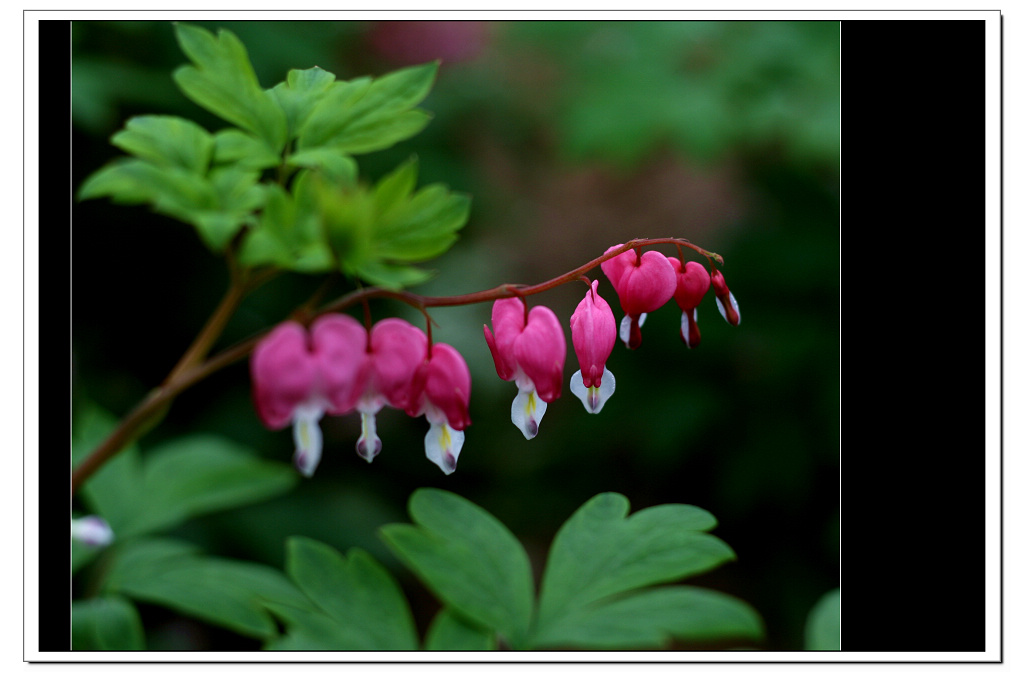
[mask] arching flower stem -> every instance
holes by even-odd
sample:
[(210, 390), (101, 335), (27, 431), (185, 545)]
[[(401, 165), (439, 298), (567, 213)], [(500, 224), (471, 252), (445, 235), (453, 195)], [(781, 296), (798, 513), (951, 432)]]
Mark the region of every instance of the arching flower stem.
[[(106, 462), (155, 423), (179, 393), (217, 371), (246, 358), (257, 344), (271, 329), (264, 330), (211, 357), (206, 356), (243, 298), (257, 286), (278, 273), (272, 270), (242, 274), (232, 267), (232, 284), (221, 303), (188, 350), (161, 386), (150, 392), (119, 424), (115, 429), (72, 473), (72, 495), (76, 494), (82, 484)], [(449, 296), (424, 296), (410, 292), (371, 287), (358, 289), (312, 312), (302, 305), (292, 317), (302, 321), (330, 312), (338, 312), (376, 298), (387, 298), (402, 301), (423, 312), (432, 307), (451, 307), (494, 301), (502, 298), (519, 297), (523, 299), (577, 280), (602, 263), (631, 249), (662, 244), (673, 244), (697, 251), (712, 263), (725, 264), (721, 256), (680, 238), (640, 238), (630, 240), (570, 271), (541, 283), (529, 286), (508, 283), (473, 293)], [(428, 335), (431, 326), (428, 314)]]

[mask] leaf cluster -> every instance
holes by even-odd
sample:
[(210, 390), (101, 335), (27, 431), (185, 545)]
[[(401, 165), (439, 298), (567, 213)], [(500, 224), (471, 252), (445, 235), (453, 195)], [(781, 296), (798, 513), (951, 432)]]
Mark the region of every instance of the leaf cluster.
[(187, 98), (232, 125), (213, 133), (183, 117), (155, 115), (135, 116), (110, 141), (127, 154), (93, 173), (79, 189), (80, 199), (107, 197), (118, 203), (141, 204), (192, 225), (208, 248), (217, 253), (237, 247), (240, 264), (249, 267), (268, 267), (311, 273), (340, 271), (373, 284), (397, 288), (425, 280), (430, 274), (412, 265), (445, 253), (468, 218), (469, 198), (436, 184), (416, 190), (417, 166), (413, 158), (372, 187), (360, 182), (355, 155), (383, 150), (422, 131), (431, 116), (418, 107), (433, 86), (438, 66), (436, 62), (399, 70), (377, 78), (363, 77), (345, 81), (318, 67), (290, 70), (285, 80), (268, 89), (261, 88), (244, 46), (231, 31), (221, 30), (216, 35), (198, 27), (178, 23), (175, 28), (178, 44), (191, 62), (174, 71), (174, 81)]

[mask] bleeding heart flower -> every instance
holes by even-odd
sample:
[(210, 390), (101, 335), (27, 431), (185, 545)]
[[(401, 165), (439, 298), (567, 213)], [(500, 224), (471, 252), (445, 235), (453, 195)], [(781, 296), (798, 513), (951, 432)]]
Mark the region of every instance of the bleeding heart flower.
[(616, 340), (616, 326), (614, 316), (608, 303), (597, 293), (598, 281), (595, 280), (571, 317), (570, 324), (573, 344), (581, 369), (573, 374), (570, 381), (570, 389), (581, 401), (589, 413), (597, 414), (615, 390), (615, 377), (605, 366)]
[(740, 313), (737, 301), (729, 289), (725, 282), (724, 276), (720, 271), (715, 270), (710, 277), (711, 283), (714, 288), (717, 299), (718, 308), (724, 319), (732, 325), (737, 327), (740, 323)]
[(698, 263), (693, 261), (688, 262), (683, 265), (681, 261), (672, 257), (667, 258), (676, 272), (676, 278), (677, 282), (674, 297), (682, 311), (681, 328), (681, 336), (688, 349), (696, 348), (699, 344), (701, 339), (699, 329), (697, 325), (697, 306), (710, 287), (711, 279), (706, 269)]
[(387, 318), (376, 323), (371, 330), (368, 344), (359, 353), (361, 365), (357, 398), (354, 404), (361, 417), (361, 434), (356, 445), (357, 453), (370, 463), (382, 450), (382, 443), (376, 432), (376, 415), (385, 405), (406, 411), (413, 403), (415, 398), (413, 386), (414, 376), (426, 357), (427, 351), (427, 338), (422, 330), (400, 318)]
[(297, 469), (306, 476), (311, 476), (320, 461), (323, 438), (318, 423), (324, 413), (341, 414), (351, 409), (353, 392), (358, 382), (361, 355), (365, 347), (365, 330), (353, 319), (343, 315), (326, 315), (318, 319), (309, 333), (298, 322), (288, 321), (280, 324), (258, 343), (253, 352), (250, 362), (254, 399), (258, 415), (267, 427), (276, 431), (291, 422), (296, 449), (294, 461)]
[(519, 297), (495, 300), (492, 310), (493, 332), (484, 324), (484, 335), (491, 352), (499, 378), (508, 381), (515, 381), (519, 391), (512, 404), (511, 419), (527, 439), (535, 438), (548, 403), (560, 397), (566, 353), (564, 333), (556, 316), (549, 308), (542, 306), (531, 307), (527, 315), (524, 302)]
[[(634, 349), (640, 346), (642, 340), (640, 329), (648, 313), (659, 308), (672, 298), (676, 288), (675, 270), (664, 255), (656, 251), (648, 251), (638, 256), (635, 250), (630, 250), (603, 262), (601, 268), (619, 295), (620, 303), (625, 314), (620, 324), (619, 335), (628, 348)], [(605, 253), (618, 248), (620, 244), (607, 249)]]
[(463, 432), (470, 423), (468, 408), (471, 381), (468, 366), (456, 349), (444, 343), (438, 343), (431, 346), (429, 355), (416, 370), (412, 385), (413, 400), (406, 409), (409, 415), (415, 417), (425, 415), (431, 426), (425, 438), (426, 456), (441, 468), (445, 474), (451, 474), (455, 469), (465, 437)]

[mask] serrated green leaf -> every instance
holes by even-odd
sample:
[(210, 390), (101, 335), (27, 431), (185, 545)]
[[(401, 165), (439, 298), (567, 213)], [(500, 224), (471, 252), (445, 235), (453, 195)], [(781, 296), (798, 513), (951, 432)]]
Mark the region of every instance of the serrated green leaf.
[(275, 644), (273, 648), (324, 648), (344, 650), (410, 650), (418, 648), (418, 640), (410, 608), (396, 581), (369, 553), (353, 548), (346, 557), (325, 544), (305, 538), (293, 537), (288, 540), (287, 573), (319, 611), (315, 612), (280, 609), (276, 611), (289, 623), (288, 636)]
[(149, 115), (134, 117), (128, 120), (124, 128), (110, 139), (113, 144), (128, 153), (155, 164), (177, 167), (197, 175), (204, 175), (210, 162), (214, 141), (214, 137), (194, 122), (179, 117)]
[[(334, 269), (333, 258), (323, 236), (317, 207), (296, 200), (281, 186), (274, 184), (265, 186), (265, 205), (259, 217), (247, 234), (239, 252), (239, 263), (248, 266), (270, 265), (302, 272), (326, 272)], [(302, 174), (296, 181), (296, 188), (301, 187)]]
[(179, 67), (172, 76), (184, 94), (196, 103), (227, 121), (251, 132), (264, 141), (274, 150), (282, 150), (287, 136), (287, 124), (285, 115), (274, 97), (260, 87), (244, 46), (232, 32), (223, 29), (215, 36), (204, 29), (179, 23), (175, 28), (176, 37), (182, 50), (195, 65)]
[(617, 599), (605, 600), (572, 612), (569, 617), (559, 620), (557, 629), (548, 631), (533, 641), (534, 646), (545, 647), (567, 646), (604, 649), (649, 648), (663, 648), (672, 638), (690, 643), (720, 640), (759, 640), (765, 635), (760, 617), (749, 605), (739, 599), (707, 589), (687, 586), (672, 586), (646, 590)]
[(495, 650), (497, 645), (495, 632), (482, 629), (446, 609), (442, 609), (435, 617), (430, 626), (426, 635), (424, 648), (433, 651), (486, 651)]
[(840, 587), (823, 595), (812, 609), (808, 617), (805, 629), (805, 645), (807, 650), (813, 650), (836, 651), (841, 650), (841, 596)]
[(457, 239), (457, 233), (465, 224), (469, 217), (470, 201), (469, 196), (450, 192), (442, 185), (431, 185), (422, 189), (402, 205), (394, 206), (380, 218), (377, 232), (376, 253), (381, 259), (400, 262), (418, 262), (434, 258), (446, 252)]
[(125, 546), (117, 552), (104, 584), (104, 590), (129, 596), (137, 600), (158, 604), (251, 637), (271, 639), (277, 636), (278, 630), (268, 610), (267, 604), (281, 604), (299, 609), (311, 608), (308, 601), (283, 574), (267, 566), (200, 555), (186, 543), (161, 539), (140, 539)]
[(419, 132), (429, 121), (429, 114), (413, 109), (428, 93), (436, 76), (437, 62), (429, 64), (402, 69), (371, 81), (364, 79), (348, 82), (336, 82), (311, 113), (299, 137), (299, 148), (304, 150), (327, 146), (350, 153), (364, 153), (386, 148)]
[(215, 144), (213, 155), (215, 163), (233, 163), (246, 170), (260, 170), (273, 167), (281, 163), (280, 155), (272, 149), (261, 139), (257, 138), (238, 129), (230, 128), (218, 132), (214, 137)]
[(574, 618), (573, 613), (601, 599), (652, 584), (678, 580), (705, 572), (735, 557), (732, 551), (722, 540), (703, 532), (715, 525), (713, 517), (701, 509), (686, 505), (664, 505), (644, 510), (628, 517), (629, 501), (618, 493), (605, 493), (596, 496), (583, 505), (560, 529), (554, 540), (541, 588), (537, 627), (540, 639), (545, 640), (560, 628), (563, 621)]
[(524, 644), (530, 624), (533, 607), (533, 580), (527, 553), (509, 530), (486, 511), (453, 493), (435, 489), (418, 489), (409, 500), (409, 513), (416, 525), (394, 524), (383, 527), (380, 532), (385, 541), (399, 559), (411, 569), (445, 605), (470, 621), (497, 632), (516, 649)]
[(307, 69), (293, 69), (289, 71), (286, 80), (270, 90), (270, 94), (274, 97), (285, 114), (289, 131), (288, 139), (293, 139), (301, 133), (311, 112), (328, 91), (335, 80), (335, 75), (318, 67)]
[(88, 177), (79, 190), (79, 198), (84, 200), (108, 195), (114, 202), (127, 204), (150, 203), (159, 212), (187, 221), (191, 212), (216, 208), (216, 194), (205, 178), (178, 167), (162, 166), (139, 159), (123, 158), (111, 162)]
[(101, 650), (108, 651), (132, 651), (145, 649), (144, 633), (140, 617), (131, 602), (118, 596), (103, 596), (84, 601), (72, 602), (72, 621), (71, 644), (72, 650), (79, 651)]

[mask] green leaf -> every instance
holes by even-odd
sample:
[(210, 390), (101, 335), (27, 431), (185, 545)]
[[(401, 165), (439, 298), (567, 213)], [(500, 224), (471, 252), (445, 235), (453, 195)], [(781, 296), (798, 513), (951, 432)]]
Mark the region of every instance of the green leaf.
[(616, 599), (605, 600), (574, 611), (566, 618), (559, 620), (557, 629), (548, 631), (532, 643), (536, 646), (563, 646), (605, 649), (643, 648), (662, 648), (673, 638), (688, 642), (743, 639), (756, 640), (764, 637), (760, 616), (748, 605), (739, 599), (707, 589), (687, 586), (672, 586), (645, 590)]
[(808, 617), (805, 630), (805, 645), (807, 650), (813, 650), (836, 651), (841, 650), (841, 595), (840, 588), (836, 588), (823, 596), (812, 609)]
[(438, 597), (447, 607), (470, 621), (497, 632), (515, 649), (525, 642), (533, 611), (533, 582), (530, 565), (525, 550), (505, 526), (484, 510), (453, 493), (435, 489), (418, 489), (409, 500), (409, 513), (416, 525), (394, 524), (381, 528), (381, 535), (391, 549)]
[(71, 644), (73, 650), (80, 651), (98, 650), (111, 651), (132, 651), (145, 649), (144, 633), (140, 617), (131, 602), (118, 596), (105, 596), (72, 603), (72, 621)]
[(328, 91), (335, 80), (335, 75), (317, 66), (306, 70), (294, 69), (289, 71), (286, 80), (270, 90), (270, 94), (275, 98), (285, 115), (288, 125), (290, 140), (300, 135), (311, 112)]
[(135, 534), (174, 526), (187, 518), (245, 505), (284, 493), (297, 483), (297, 475), (291, 467), (283, 464), (259, 459), (247, 448), (220, 437), (211, 435), (191, 435), (161, 444), (148, 453), (141, 481), (142, 489), (147, 491), (146, 505), (131, 528)]
[(173, 74), (174, 80), (185, 95), (196, 103), (227, 121), (253, 133), (275, 151), (283, 148), (288, 133), (286, 117), (276, 99), (260, 87), (244, 46), (232, 32), (221, 29), (216, 37), (204, 29), (184, 24), (176, 24), (175, 31), (178, 42), (182, 50), (194, 64), (180, 67)]
[(265, 206), (257, 221), (247, 233), (239, 253), (239, 262), (247, 266), (272, 265), (297, 271), (311, 273), (326, 272), (335, 269), (334, 259), (324, 237), (318, 208), (303, 196), (305, 174), (301, 173), (296, 180), (296, 200), (281, 186), (274, 184), (265, 186)]
[(410, 266), (398, 265), (369, 261), (358, 264), (352, 269), (359, 278), (367, 283), (389, 289), (397, 290), (407, 287), (415, 286), (428, 280), (434, 276), (433, 272)]
[[(253, 503), (283, 493), (297, 482), (298, 476), (289, 465), (259, 459), (247, 448), (217, 436), (196, 434), (164, 443), (152, 450), (149, 456), (142, 458), (135, 446), (131, 446), (111, 459), (83, 484), (82, 494), (89, 508), (106, 520), (115, 534), (115, 541), (171, 527), (190, 517)], [(73, 464), (81, 460), (115, 428), (117, 422), (109, 415), (94, 408), (82, 412), (75, 420), (76, 437), (72, 441)]]
[(355, 188), (358, 176), (358, 169), (354, 160), (343, 151), (329, 147), (319, 147), (298, 152), (288, 157), (287, 161), (290, 166), (319, 170), (326, 178), (345, 188)]
[(89, 176), (79, 190), (79, 199), (87, 199), (109, 196), (114, 202), (128, 204), (151, 203), (156, 211), (189, 222), (191, 214), (200, 210), (214, 209), (217, 204), (216, 193), (205, 178), (179, 167), (163, 166), (139, 159), (121, 158), (113, 161)]
[(376, 246), (376, 252), (380, 258), (403, 262), (417, 262), (434, 258), (446, 252), (457, 238), (456, 232), (464, 226), (469, 216), (470, 198), (464, 194), (450, 193), (443, 185), (435, 184), (424, 188), (406, 200), (386, 208), (380, 218)]
[(325, 544), (305, 538), (289, 538), (287, 552), (287, 573), (317, 609), (276, 608), (275, 612), (288, 623), (287, 635), (272, 646), (277, 649), (386, 650), (410, 650), (418, 648), (418, 638), (410, 609), (396, 581), (382, 566), (367, 553), (358, 549), (351, 549), (347, 557)]
[(125, 124), (125, 128), (110, 139), (112, 143), (128, 153), (157, 165), (168, 165), (199, 175), (204, 175), (210, 162), (215, 139), (204, 129), (192, 121), (174, 116), (162, 116), (150, 115), (133, 117)]
[(277, 166), (281, 161), (280, 155), (271, 148), (262, 140), (235, 128), (230, 128), (218, 132), (214, 137), (215, 143), (213, 155), (215, 163), (235, 163), (241, 168), (247, 170), (260, 170)]
[[(115, 543), (145, 505), (145, 496), (139, 485), (141, 477), (141, 463), (137, 447), (132, 443), (109, 460), (84, 483), (81, 489), (82, 498), (88, 507), (106, 521), (114, 531)], [(72, 465), (77, 465), (107, 437), (117, 425), (113, 417), (97, 408), (84, 409), (77, 415), (74, 424), (74, 436), (72, 440)]]
[(126, 595), (140, 601), (158, 604), (251, 637), (269, 639), (275, 638), (279, 632), (268, 610), (268, 605), (280, 605), (301, 609), (310, 607), (304, 596), (278, 571), (263, 565), (199, 555), (196, 548), (185, 543), (164, 539), (140, 539), (127, 543), (117, 552), (104, 584), (105, 590)]
[(563, 623), (577, 620), (577, 612), (602, 599), (644, 586), (681, 579), (703, 573), (735, 557), (732, 550), (721, 540), (704, 532), (716, 524), (710, 514), (696, 507), (675, 504), (652, 507), (627, 517), (630, 502), (618, 493), (603, 493), (589, 500), (564, 524), (555, 537), (542, 583), (537, 624), (538, 641), (548, 641), (558, 633)]
[(429, 93), (436, 75), (438, 64), (433, 63), (399, 70), (372, 81), (365, 79), (334, 83), (310, 114), (299, 136), (299, 148), (304, 150), (325, 146), (349, 153), (363, 153), (384, 149), (419, 132), (430, 120), (429, 114), (413, 109)]
[(425, 643), (425, 649), (435, 651), (470, 651), (495, 650), (497, 642), (494, 631), (482, 629), (470, 623), (447, 609), (442, 609), (433, 620), (427, 633)]

